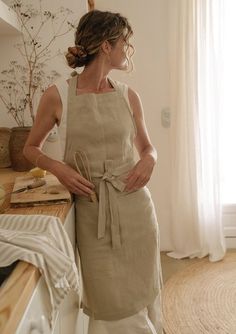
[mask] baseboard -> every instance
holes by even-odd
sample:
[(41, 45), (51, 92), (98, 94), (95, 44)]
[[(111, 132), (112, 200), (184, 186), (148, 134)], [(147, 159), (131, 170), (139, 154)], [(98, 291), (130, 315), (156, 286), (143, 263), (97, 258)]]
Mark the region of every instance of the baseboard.
[(224, 228), (224, 234), (225, 238), (226, 246), (227, 249), (232, 248), (236, 248), (236, 223), (235, 225), (236, 219), (236, 206), (234, 205), (225, 205), (223, 208), (223, 213), (222, 220)]
[(227, 249), (232, 248), (236, 248), (236, 227), (232, 226), (227, 226), (229, 227), (224, 227), (224, 234), (225, 238), (226, 246)]
[(225, 237), (226, 247), (228, 249), (235, 248), (236, 250), (236, 237)]

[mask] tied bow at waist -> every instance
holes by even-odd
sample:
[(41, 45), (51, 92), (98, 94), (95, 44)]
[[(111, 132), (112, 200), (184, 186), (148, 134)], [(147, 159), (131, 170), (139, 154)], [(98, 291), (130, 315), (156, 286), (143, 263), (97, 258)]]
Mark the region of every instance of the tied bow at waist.
[[(105, 160), (104, 165), (105, 169), (105, 173), (100, 173), (96, 172), (92, 173), (92, 177), (96, 177), (101, 178), (99, 186), (99, 202), (98, 225), (98, 234), (97, 236), (99, 240), (105, 236), (106, 218), (106, 193), (108, 193), (109, 204), (111, 219), (111, 231), (112, 245), (113, 249), (121, 248), (121, 243), (120, 228), (117, 198), (116, 189), (123, 193), (126, 184), (118, 177), (127, 172), (135, 165), (135, 161), (128, 162), (121, 165), (115, 166), (115, 160)], [(107, 187), (108, 192), (105, 191)]]

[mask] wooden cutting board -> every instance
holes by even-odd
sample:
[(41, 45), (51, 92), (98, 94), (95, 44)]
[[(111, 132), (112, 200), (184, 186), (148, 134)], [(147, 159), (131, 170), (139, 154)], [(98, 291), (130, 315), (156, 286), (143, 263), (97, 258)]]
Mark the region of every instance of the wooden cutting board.
[[(14, 194), (11, 195), (10, 205), (13, 207), (31, 206), (42, 205), (48, 205), (65, 203), (71, 201), (71, 196), (69, 191), (61, 184), (55, 176), (51, 174), (47, 174), (45, 177), (46, 185), (36, 188), (27, 190), (23, 192)], [(13, 191), (17, 190), (26, 186), (33, 183), (34, 179), (32, 176), (24, 176), (16, 177), (13, 189)], [(52, 190), (57, 192), (59, 193), (50, 193)]]

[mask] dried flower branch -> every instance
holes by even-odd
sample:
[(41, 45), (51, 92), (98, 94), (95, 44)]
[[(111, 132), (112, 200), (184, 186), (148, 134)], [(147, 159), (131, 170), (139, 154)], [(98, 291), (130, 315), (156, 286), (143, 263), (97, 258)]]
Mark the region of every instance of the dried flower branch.
[[(22, 31), (21, 37), (22, 41), (13, 46), (18, 50), (19, 54), (24, 62), (24, 66), (15, 60), (11, 61), (8, 69), (1, 72), (4, 78), (3, 80), (0, 80), (0, 99), (5, 106), (8, 112), (14, 119), (18, 126), (26, 126), (26, 114), (29, 114), (32, 124), (34, 121), (34, 102), (37, 94), (42, 93), (60, 74), (55, 71), (50, 71), (46, 69), (46, 64), (60, 53), (60, 51), (53, 55), (51, 53), (50, 48), (56, 39), (66, 34), (75, 28), (75, 24), (69, 21), (69, 17), (72, 13), (71, 9), (61, 7), (54, 13), (47, 10), (43, 10), (42, 0), (38, 0), (38, 10), (30, 4), (23, 4), (23, 0), (12, 0), (11, 7), (16, 12)], [(51, 29), (52, 33), (48, 40), (42, 40), (40, 36), (45, 28), (48, 34)], [(48, 27), (50, 24), (50, 30)]]

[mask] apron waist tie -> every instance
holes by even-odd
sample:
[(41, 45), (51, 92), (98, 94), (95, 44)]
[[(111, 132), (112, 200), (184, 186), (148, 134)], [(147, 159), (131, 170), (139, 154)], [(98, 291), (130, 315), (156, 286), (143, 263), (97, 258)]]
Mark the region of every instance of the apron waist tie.
[[(108, 195), (109, 205), (111, 220), (111, 230), (112, 248), (117, 249), (121, 247), (120, 225), (119, 218), (116, 189), (123, 192), (126, 185), (123, 181), (118, 178), (122, 174), (127, 172), (134, 166), (134, 162), (129, 162), (119, 166), (113, 168), (113, 160), (105, 160), (105, 173), (101, 174), (95, 172), (92, 176), (95, 177), (102, 177), (99, 186), (99, 202), (98, 225), (98, 229), (97, 238), (100, 239), (105, 237), (106, 217), (106, 192)], [(107, 192), (105, 191), (107, 187)]]

